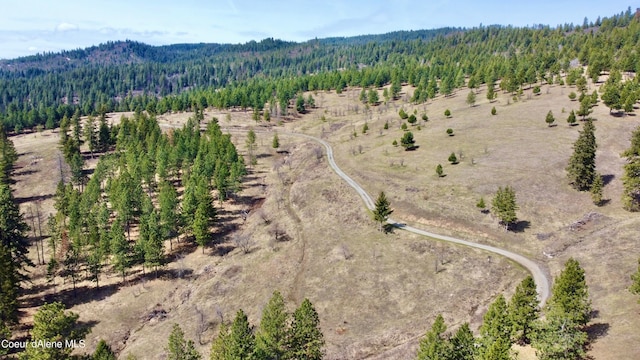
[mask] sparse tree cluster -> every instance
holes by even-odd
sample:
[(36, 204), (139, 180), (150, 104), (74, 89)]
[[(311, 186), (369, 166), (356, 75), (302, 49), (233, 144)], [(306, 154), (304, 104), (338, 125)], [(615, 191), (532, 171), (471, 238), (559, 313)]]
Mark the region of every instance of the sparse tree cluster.
[(511, 359), (511, 345), (515, 343), (528, 344), (539, 315), (539, 306), (535, 284), (531, 277), (527, 277), (518, 286), (514, 295), (509, 302), (501, 295), (491, 304), (484, 316), (479, 337), (475, 337), (471, 331), (468, 323), (462, 324), (455, 333), (448, 334), (444, 319), (441, 314), (437, 316), (431, 328), (421, 340), (416, 359), (466, 360), (483, 359), (481, 360)]
[(630, 147), (621, 155), (626, 158), (626, 162), (624, 166), (624, 174), (622, 179), (623, 185), (623, 193), (622, 200), (624, 208), (630, 211), (636, 212), (640, 211), (640, 126), (632, 133), (631, 143)]
[(286, 313), (284, 300), (277, 290), (264, 308), (259, 328), (255, 332), (249, 322), (246, 315), (242, 310), (238, 311), (234, 320), (230, 326), (223, 324), (220, 329), (219, 333), (212, 343), (210, 359), (215, 360), (250, 359), (304, 359), (317, 360), (322, 359), (324, 352), (324, 338), (319, 326), (319, 317), (311, 302), (306, 298), (293, 314)]

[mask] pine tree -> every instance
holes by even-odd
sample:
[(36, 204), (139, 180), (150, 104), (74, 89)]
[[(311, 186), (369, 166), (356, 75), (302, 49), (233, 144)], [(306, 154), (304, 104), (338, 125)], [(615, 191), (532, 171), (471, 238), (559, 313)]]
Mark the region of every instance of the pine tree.
[(495, 99), (497, 94), (495, 92), (494, 84), (488, 84), (486, 97), (491, 103)]
[(591, 192), (592, 199), (593, 203), (597, 206), (601, 206), (603, 199), (603, 190), (604, 184), (603, 179), (601, 174), (597, 173), (595, 173), (594, 180), (591, 186), (590, 192)]
[(576, 121), (576, 115), (574, 111), (575, 110), (572, 110), (569, 115), (567, 119), (567, 123), (571, 126), (575, 125)]
[(255, 159), (254, 154), (256, 147), (256, 135), (253, 129), (250, 129), (248, 133), (247, 132), (246, 144), (249, 157), (249, 163), (250, 165), (254, 165)]
[(378, 92), (374, 89), (370, 89), (367, 97), (368, 99), (368, 103), (371, 105), (375, 105), (378, 103), (379, 99)]
[(168, 360), (198, 360), (202, 358), (201, 354), (198, 353), (192, 340), (185, 340), (184, 333), (178, 324), (174, 324), (173, 328), (168, 340), (168, 344), (166, 350)]
[(472, 107), (475, 105), (476, 99), (476, 95), (474, 91), (472, 89), (468, 94), (466, 99), (466, 103)]
[(28, 227), (24, 221), (8, 184), (0, 183), (0, 291), (0, 321), (9, 324), (17, 322), (17, 314), (18, 306), (17, 299), (21, 281), (25, 280), (24, 268), (33, 264), (27, 256), (28, 252), (28, 244), (26, 240), (26, 234)]
[(255, 338), (245, 313), (241, 310), (239, 310), (231, 326), (229, 335), (228, 336), (228, 344), (227, 351), (229, 359), (250, 359), (255, 350)]
[(438, 164), (436, 167), (436, 173), (438, 177), (442, 177), (443, 175), (443, 168), (441, 164)]
[(539, 312), (539, 302), (537, 298), (536, 286), (532, 277), (528, 275), (517, 287), (515, 292), (508, 305), (508, 315), (511, 326), (511, 337), (517, 342), (521, 344), (528, 344), (531, 339), (530, 337), (533, 330), (534, 321), (538, 318)]
[(259, 329), (256, 334), (256, 351), (259, 359), (283, 359), (286, 352), (286, 340), (288, 315), (286, 312), (284, 300), (281, 294), (277, 291), (275, 291), (263, 311)]
[(18, 159), (18, 154), (13, 143), (6, 135), (1, 125), (0, 126), (0, 184), (8, 184), (11, 182), (11, 178), (15, 163)]
[(591, 106), (592, 105), (591, 98), (590, 96), (585, 96), (580, 102), (580, 108), (577, 113), (578, 116), (581, 116), (583, 121), (585, 120), (588, 115), (592, 113)]
[(509, 185), (504, 188), (500, 187), (497, 192), (492, 201), (492, 206), (491, 210), (500, 220), (505, 225), (505, 229), (508, 230), (510, 225), (517, 221), (516, 209), (518, 211), (518, 207), (516, 203), (516, 198), (515, 191)]
[(386, 197), (385, 193), (381, 191), (377, 199), (375, 204), (375, 208), (373, 212), (374, 216), (374, 220), (379, 223), (379, 231), (383, 231), (383, 227), (386, 229), (385, 225), (390, 215), (394, 211), (390, 208), (390, 204)]
[(323, 358), (324, 353), (323, 348), (325, 344), (322, 333), (319, 327), (319, 319), (318, 314), (312, 304), (308, 299), (304, 299), (299, 308), (294, 311), (292, 323), (287, 336), (287, 356), (296, 359), (318, 360)]
[(98, 141), (95, 131), (95, 118), (90, 115), (87, 119), (84, 126), (83, 130), (85, 143), (87, 143), (92, 156), (93, 158), (93, 152), (97, 149)]
[(107, 125), (105, 116), (101, 115), (99, 119), (98, 131), (97, 140), (97, 151), (102, 152), (106, 152), (109, 148), (111, 144), (111, 132), (109, 126)]
[(172, 252), (173, 237), (177, 234), (180, 222), (180, 216), (178, 212), (178, 195), (174, 186), (167, 181), (163, 181), (160, 185), (159, 190), (159, 201), (160, 211), (159, 215), (161, 234), (164, 239), (170, 239), (170, 249)]
[(550, 109), (546, 116), (545, 121), (548, 125), (550, 128), (552, 125), (555, 121), (555, 119), (553, 115), (551, 110)]
[(511, 325), (508, 313), (506, 300), (502, 294), (500, 294), (489, 307), (483, 318), (483, 323), (480, 329), (480, 334), (482, 337), (483, 341), (493, 342), (498, 339), (503, 339), (510, 343)]
[(474, 360), (477, 352), (476, 344), (476, 340), (471, 330), (470, 331), (469, 323), (464, 323), (456, 332), (450, 339), (451, 347), (451, 352), (450, 359), (455, 360)]
[(476, 207), (482, 210), (484, 210), (486, 207), (485, 201), (483, 197), (481, 197), (479, 201), (476, 203)]
[(415, 148), (415, 141), (412, 132), (409, 131), (404, 133), (402, 138), (401, 139), (401, 144), (405, 149), (405, 151), (411, 150), (411, 149)]
[[(33, 327), (31, 331), (31, 339), (36, 342), (41, 341), (45, 342), (64, 341), (78, 341), (84, 339), (89, 329), (79, 328), (77, 322), (79, 315), (71, 312), (66, 313), (64, 305), (58, 302), (54, 302), (40, 307), (34, 316)], [(60, 347), (33, 346), (29, 345), (26, 350), (21, 356), (21, 359), (69, 359), (73, 348), (64, 346)]]
[(547, 314), (545, 320), (538, 325), (532, 341), (532, 345), (536, 350), (536, 354), (540, 360), (568, 360), (583, 359), (585, 355), (585, 346), (588, 341), (588, 335), (571, 319), (564, 314), (553, 312)]
[(552, 290), (552, 295), (545, 308), (545, 320), (540, 322), (538, 329), (534, 334), (532, 344), (541, 360), (563, 359), (570, 360), (583, 358), (585, 354), (585, 346), (589, 338), (584, 328), (590, 319), (591, 307), (584, 272), (577, 261), (571, 258), (565, 264), (565, 268), (555, 280)]
[(640, 211), (640, 126), (632, 133), (631, 146), (621, 155), (627, 159), (625, 166), (624, 167), (624, 174), (622, 180), (624, 189), (622, 199), (623, 205), (626, 210), (635, 212)]
[(191, 227), (197, 244), (202, 247), (202, 252), (204, 255), (204, 250), (211, 240), (211, 234), (210, 229), (215, 217), (215, 210), (213, 207), (211, 196), (205, 196), (198, 204)]
[(590, 190), (595, 176), (595, 158), (597, 145), (594, 132), (595, 128), (592, 121), (588, 120), (584, 125), (584, 127), (574, 145), (574, 152), (570, 159), (566, 169), (570, 184), (576, 189), (580, 191)]
[(219, 333), (212, 343), (210, 351), (210, 360), (225, 360), (229, 359), (229, 330), (228, 326), (223, 322), (220, 327)]
[(100, 340), (97, 345), (96, 349), (91, 358), (91, 360), (116, 360), (117, 358), (110, 347), (106, 342), (105, 340)]
[(159, 216), (156, 210), (152, 209), (149, 214), (146, 214), (145, 221), (148, 232), (146, 240), (143, 244), (144, 257), (144, 261), (146, 265), (155, 269), (157, 277), (157, 271), (158, 267), (163, 265), (164, 261), (164, 244), (160, 227)]
[(448, 160), (451, 164), (457, 164), (458, 162), (458, 160), (454, 152), (452, 152), (449, 157)]
[(565, 264), (565, 268), (555, 280), (552, 290), (552, 295), (548, 302), (546, 313), (548, 314), (554, 311), (560, 314), (566, 314), (566, 317), (574, 322), (579, 326), (583, 326), (587, 324), (590, 319), (591, 313), (591, 303), (589, 299), (588, 286), (586, 285), (585, 274), (578, 261), (571, 257)]
[(446, 327), (443, 316), (440, 313), (436, 318), (431, 328), (420, 341), (417, 356), (417, 360), (454, 360), (450, 357), (452, 352), (452, 346), (448, 339), (445, 335)]
[(278, 135), (279, 134), (275, 133), (272, 142), (272, 148), (277, 149), (280, 147), (280, 143), (279, 140)]

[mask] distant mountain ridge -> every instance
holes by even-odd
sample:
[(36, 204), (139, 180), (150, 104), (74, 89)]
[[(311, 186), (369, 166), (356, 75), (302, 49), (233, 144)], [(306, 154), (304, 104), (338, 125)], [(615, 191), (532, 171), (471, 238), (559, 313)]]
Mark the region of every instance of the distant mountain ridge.
[(0, 60), (0, 70), (11, 71), (40, 70), (44, 71), (57, 70), (69, 70), (79, 67), (96, 65), (100, 66), (134, 64), (150, 62), (165, 63), (180, 61), (191, 61), (223, 54), (239, 54), (247, 52), (252, 53), (286, 49), (306, 48), (313, 45), (332, 46), (352, 46), (375, 42), (418, 40), (427, 41), (442, 35), (466, 30), (462, 28), (447, 27), (438, 29), (426, 30), (395, 31), (383, 34), (363, 35), (348, 37), (334, 37), (309, 40), (305, 42), (294, 42), (268, 38), (258, 41), (250, 41), (243, 44), (192, 43), (155, 46), (132, 40), (114, 41), (81, 49), (45, 53), (10, 59)]

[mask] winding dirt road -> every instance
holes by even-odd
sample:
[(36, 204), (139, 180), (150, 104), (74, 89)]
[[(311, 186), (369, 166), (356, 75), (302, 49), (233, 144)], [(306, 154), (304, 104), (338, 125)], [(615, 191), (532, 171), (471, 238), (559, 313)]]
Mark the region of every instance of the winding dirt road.
[[(388, 223), (397, 228), (417, 234), (444, 241), (487, 251), (507, 258), (522, 266), (530, 272), (536, 284), (539, 299), (541, 306), (545, 304), (550, 294), (550, 281), (544, 272), (536, 262), (519, 254), (500, 248), (488, 245), (482, 244), (434, 233), (419, 229), (388, 218)], [(335, 161), (332, 148), (329, 143), (319, 138), (305, 134), (288, 132), (286, 134), (309, 139), (319, 143), (325, 147), (329, 164), (333, 170), (357, 192), (363, 200), (369, 210), (373, 210), (375, 206), (373, 200), (367, 192), (354, 180), (338, 167)]]

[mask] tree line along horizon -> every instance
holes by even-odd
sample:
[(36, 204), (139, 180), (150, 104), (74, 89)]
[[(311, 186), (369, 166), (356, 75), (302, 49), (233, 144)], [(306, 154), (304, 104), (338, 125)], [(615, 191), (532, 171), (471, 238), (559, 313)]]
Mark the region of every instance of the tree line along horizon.
[[(340, 92), (347, 87), (379, 88), (386, 84), (393, 84), (391, 96), (398, 96), (393, 90), (400, 84), (411, 84), (415, 89), (411, 101), (421, 103), (438, 95), (448, 96), (456, 89), (465, 86), (473, 89), (485, 83), (491, 92), (497, 84), (504, 92), (515, 93), (526, 84), (560, 82), (564, 76), (574, 76), (578, 65), (588, 68), (588, 75), (595, 83), (604, 72), (640, 73), (640, 59), (636, 50), (639, 41), (635, 35), (640, 31), (638, 17), (628, 9), (618, 14), (578, 26), (567, 25), (554, 28), (543, 26), (524, 28), (497, 26), (482, 26), (470, 29), (444, 29), (371, 36), (370, 40), (315, 41), (299, 44), (266, 39), (263, 44), (226, 47), (224, 51), (207, 50), (208, 44), (187, 46), (179, 51), (170, 47), (148, 49), (142, 44), (131, 42), (101, 46), (66, 55), (87, 60), (93, 56), (102, 59), (97, 63), (82, 61), (68, 68), (50, 64), (54, 55), (14, 60), (0, 69), (0, 122), (8, 129), (18, 132), (29, 129), (58, 127), (65, 114), (69, 119), (78, 108), (81, 116), (98, 116), (106, 112), (145, 110), (153, 114), (216, 107), (224, 110), (233, 107), (250, 108), (259, 113), (269, 112), (272, 117), (287, 115), (289, 102), (305, 91), (334, 90)], [(622, 109), (632, 95), (612, 86), (619, 99), (611, 102), (612, 109)], [(138, 58), (134, 63), (121, 63), (118, 56)]]

